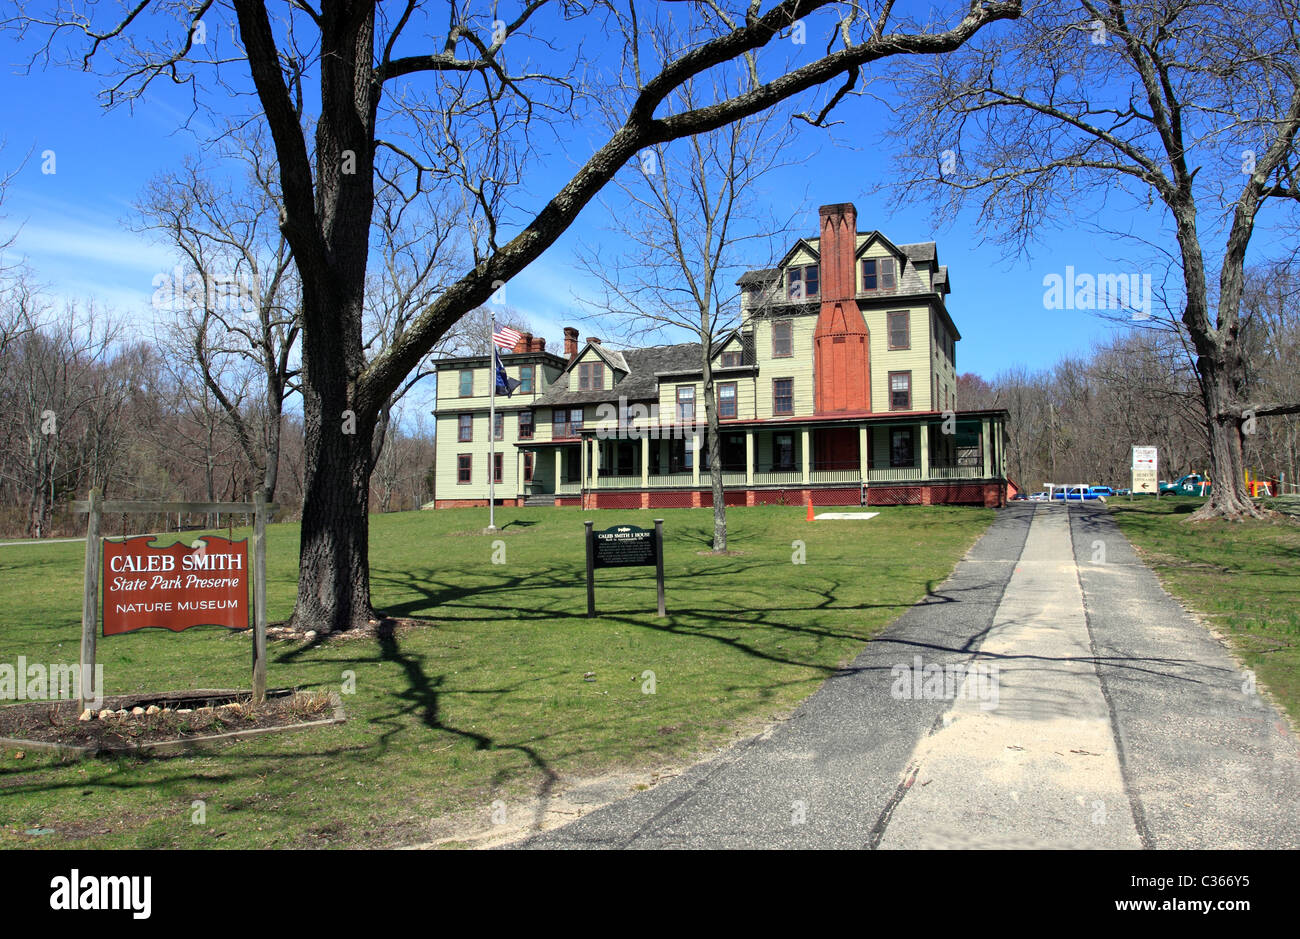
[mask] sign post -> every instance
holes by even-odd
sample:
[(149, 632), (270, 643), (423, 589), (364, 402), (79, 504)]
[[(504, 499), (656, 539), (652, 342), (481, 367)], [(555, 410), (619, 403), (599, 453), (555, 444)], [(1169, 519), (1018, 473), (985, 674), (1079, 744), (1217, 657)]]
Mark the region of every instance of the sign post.
[(594, 570), (601, 567), (655, 566), (659, 617), (666, 616), (664, 585), (662, 519), (656, 519), (654, 531), (632, 526), (615, 526), (595, 533), (592, 521), (584, 522), (586, 551), (588, 618), (595, 617)]
[(1136, 493), (1153, 493), (1158, 497), (1159, 493), (1157, 455), (1157, 447), (1132, 446), (1132, 455), (1130, 499)]
[[(260, 490), (252, 503), (104, 501), (100, 489), (92, 489), (86, 502), (73, 502), (72, 510), (88, 514), (81, 647), (81, 704), (98, 693), (88, 694), (86, 677), (94, 674), (98, 624), (106, 637), (150, 627), (178, 632), (197, 625), (217, 625), (239, 630), (254, 627), (252, 662), (253, 698), (258, 704), (264, 700), (266, 687), (266, 633), (265, 530), (267, 513), (276, 509)], [(153, 546), (151, 534), (106, 541), (100, 532), (102, 514), (172, 513), (249, 514), (254, 516), (251, 565), (247, 541), (235, 541), (219, 536), (208, 536), (188, 547), (180, 542), (164, 547)], [(249, 574), (253, 574), (253, 612), (249, 610)], [(101, 575), (103, 612), (100, 616), (100, 589)]]

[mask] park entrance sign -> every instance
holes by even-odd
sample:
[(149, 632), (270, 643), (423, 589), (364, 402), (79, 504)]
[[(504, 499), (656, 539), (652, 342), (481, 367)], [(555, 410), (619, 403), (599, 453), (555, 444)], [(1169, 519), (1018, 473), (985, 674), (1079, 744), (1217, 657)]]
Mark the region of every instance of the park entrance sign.
[(163, 548), (152, 546), (153, 536), (143, 535), (121, 541), (105, 540), (103, 544), (103, 602), (102, 633), (105, 637), (147, 628), (162, 628), (177, 632), (199, 625), (216, 625), (238, 630), (249, 628), (248, 540), (233, 541), (219, 536), (203, 536), (191, 547), (179, 542)]
[[(102, 621), (104, 638), (154, 627), (179, 632), (197, 625), (216, 625), (234, 629), (254, 628), (252, 656), (253, 702), (263, 703), (266, 689), (266, 614), (265, 529), (267, 516), (276, 510), (259, 491), (252, 502), (166, 502), (104, 500), (99, 489), (92, 489), (86, 502), (73, 502), (72, 511), (87, 514), (81, 650), (82, 676), (94, 674), (102, 579)], [(253, 517), (252, 559), (247, 540), (236, 541), (216, 536), (203, 536), (191, 544), (154, 547), (151, 534), (115, 540), (100, 535), (103, 514), (155, 514), (176, 512), (214, 515), (245, 514)], [(82, 681), (81, 708), (104, 689), (89, 689)], [(253, 594), (250, 614), (250, 573)]]
[(656, 519), (654, 531), (630, 525), (614, 526), (598, 532), (593, 531), (593, 521), (584, 522), (585, 531), (588, 608), (588, 618), (595, 617), (594, 573), (596, 568), (655, 565), (658, 597), (658, 616), (666, 616), (664, 591), (662, 519)]
[(1159, 489), (1158, 480), (1157, 447), (1132, 446), (1132, 479), (1131, 492), (1135, 494), (1140, 493), (1150, 493), (1158, 495)]

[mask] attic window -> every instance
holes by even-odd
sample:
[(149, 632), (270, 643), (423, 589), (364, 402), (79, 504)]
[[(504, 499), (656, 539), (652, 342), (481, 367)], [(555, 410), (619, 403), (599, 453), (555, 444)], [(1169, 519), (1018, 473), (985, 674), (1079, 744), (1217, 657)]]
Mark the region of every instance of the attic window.
[(817, 265), (810, 265), (801, 267), (793, 267), (788, 270), (788, 299), (799, 300), (815, 297), (819, 294), (819, 269)]
[(593, 363), (583, 363), (579, 365), (578, 384), (578, 390), (584, 391), (589, 390), (604, 390), (604, 370), (603, 363), (595, 362)]
[(742, 356), (740, 352), (734, 351), (728, 351), (721, 354), (720, 366), (725, 368), (734, 367), (739, 367), (742, 363)]
[(896, 289), (896, 279), (895, 262), (893, 258), (881, 258), (862, 260), (862, 290), (868, 291), (880, 289)]

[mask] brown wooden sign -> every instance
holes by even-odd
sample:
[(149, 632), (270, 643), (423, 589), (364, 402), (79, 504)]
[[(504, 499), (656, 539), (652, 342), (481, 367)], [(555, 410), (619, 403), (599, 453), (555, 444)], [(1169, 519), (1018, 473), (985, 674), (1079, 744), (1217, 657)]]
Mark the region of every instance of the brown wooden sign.
[(147, 535), (103, 543), (103, 635), (107, 637), (146, 628), (160, 628), (178, 632), (199, 625), (216, 625), (238, 630), (249, 628), (249, 560), (247, 539), (235, 541), (218, 536), (203, 536), (192, 546), (180, 542), (166, 547), (151, 546), (152, 536)]

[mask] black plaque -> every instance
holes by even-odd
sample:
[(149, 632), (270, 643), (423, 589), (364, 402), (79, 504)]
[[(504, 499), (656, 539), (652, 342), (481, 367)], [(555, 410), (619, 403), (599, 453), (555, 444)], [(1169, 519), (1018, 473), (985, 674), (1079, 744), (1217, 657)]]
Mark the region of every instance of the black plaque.
[(656, 564), (657, 554), (656, 532), (635, 526), (621, 525), (593, 533), (593, 567), (647, 566)]

